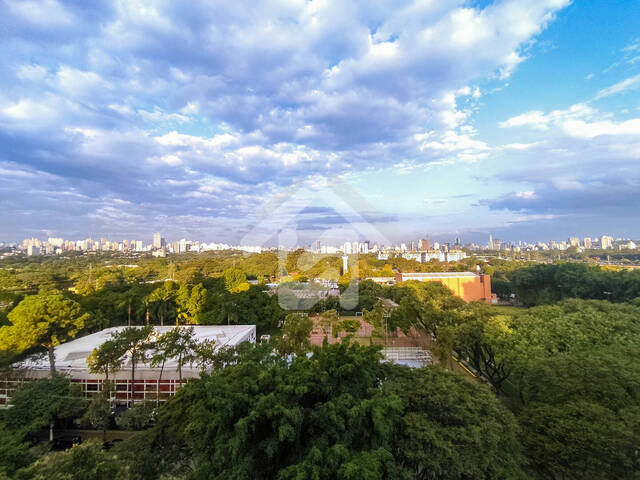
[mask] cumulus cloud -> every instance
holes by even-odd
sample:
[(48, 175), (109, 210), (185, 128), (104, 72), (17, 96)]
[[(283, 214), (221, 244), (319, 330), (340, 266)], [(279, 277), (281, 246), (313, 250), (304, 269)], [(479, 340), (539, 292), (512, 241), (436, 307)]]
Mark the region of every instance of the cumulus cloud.
[(504, 121), (500, 125), (506, 128), (521, 127), (538, 133), (539, 140), (514, 149), (508, 144), (499, 149), (509, 160), (498, 176), (501, 180), (523, 186), (523, 190), (510, 192), (491, 199), (487, 198), (479, 203), (495, 210), (504, 210), (532, 215), (555, 214), (578, 217), (587, 214), (595, 218), (619, 221), (616, 228), (623, 228), (629, 218), (635, 218), (640, 204), (640, 171), (637, 166), (640, 159), (640, 118), (617, 121), (613, 113), (599, 110), (586, 103), (578, 103), (564, 110), (527, 112)]
[[(522, 47), (538, 35), (569, 0), (499, 0), (477, 8), (462, 0), (431, 2), (293, 2), (193, 1), (187, 8), (174, 2), (146, 1), (70, 3), (47, 0), (20, 2), (4, 0), (0, 28), (4, 61), (0, 67), (0, 160), (53, 177), (59, 191), (74, 191), (86, 196), (84, 218), (98, 229), (102, 218), (105, 231), (113, 227), (120, 212), (130, 228), (145, 229), (158, 218), (179, 218), (194, 229), (207, 225), (206, 216), (215, 215), (233, 224), (274, 191), (302, 179), (399, 164), (409, 167), (432, 162), (473, 162), (487, 158), (492, 150), (470, 123), (473, 110), (484, 94), (478, 84), (487, 79), (506, 79), (526, 57)], [(596, 129), (635, 132), (636, 125), (611, 121), (612, 125), (573, 126), (581, 130)], [(505, 126), (531, 125), (531, 118), (508, 120)], [(539, 129), (561, 120), (541, 114)], [(70, 230), (79, 229), (77, 217), (66, 220)], [(5, 189), (2, 200), (16, 192)], [(61, 206), (58, 216), (71, 215)], [(42, 218), (34, 207), (33, 218)]]

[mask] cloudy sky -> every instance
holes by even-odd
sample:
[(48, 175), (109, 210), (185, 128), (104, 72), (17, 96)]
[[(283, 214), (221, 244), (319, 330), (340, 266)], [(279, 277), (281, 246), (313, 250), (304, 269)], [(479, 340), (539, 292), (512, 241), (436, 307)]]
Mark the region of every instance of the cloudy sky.
[(485, 241), (490, 232), (504, 240), (545, 240), (605, 233), (640, 238), (640, 3), (635, 0), (513, 0), (319, 1), (288, 0), (224, 2), (0, 0), (0, 240), (16, 241), (29, 236), (146, 238), (158, 230), (171, 240), (183, 237), (213, 241), (266, 241), (274, 231), (294, 232), (298, 240), (358, 235), (400, 240), (423, 236)]

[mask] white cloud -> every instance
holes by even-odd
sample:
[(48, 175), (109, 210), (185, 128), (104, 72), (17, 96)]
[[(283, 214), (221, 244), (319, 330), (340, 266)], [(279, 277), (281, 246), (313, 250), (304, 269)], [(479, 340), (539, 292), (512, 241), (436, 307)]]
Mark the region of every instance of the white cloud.
[(89, 94), (96, 96), (101, 92), (98, 90), (112, 88), (110, 83), (101, 78), (96, 72), (84, 71), (67, 66), (62, 66), (58, 71), (56, 75), (56, 86), (68, 95), (72, 96)]
[(14, 103), (5, 106), (0, 109), (3, 115), (10, 120), (23, 123), (23, 122), (32, 121), (39, 123), (45, 122), (53, 119), (55, 115), (55, 109), (49, 104), (43, 101), (41, 103), (28, 98), (21, 99)]
[(70, 26), (74, 20), (73, 16), (61, 6), (59, 2), (52, 0), (33, 1), (27, 0), (6, 0), (4, 2), (12, 13), (19, 16), (24, 20), (39, 27), (63, 27)]
[(548, 129), (548, 124), (551, 120), (540, 111), (531, 111), (510, 118), (506, 121), (500, 122), (499, 127), (507, 128), (525, 126), (532, 126), (532, 127), (540, 130), (544, 130)]
[(17, 77), (21, 80), (32, 81), (36, 81), (44, 79), (47, 74), (47, 69), (40, 65), (21, 65), (18, 69), (16, 73)]
[(568, 119), (562, 123), (562, 129), (569, 135), (575, 137), (589, 139), (601, 136), (636, 136), (640, 135), (640, 118), (620, 122), (608, 121), (602, 121), (588, 122), (577, 119)]
[(640, 73), (638, 75), (628, 78), (617, 83), (609, 87), (600, 90), (597, 94), (595, 100), (607, 97), (640, 87)]
[[(243, 207), (257, 204), (266, 193), (303, 179), (396, 165), (408, 172), (417, 165), (474, 162), (496, 151), (476, 134), (471, 117), (484, 93), (479, 86), (487, 79), (507, 78), (526, 56), (523, 50), (568, 0), (504, 0), (473, 8), (461, 0), (430, 2), (320, 2), (274, 1), (253, 3), (234, 0), (192, 3), (188, 9), (172, 2), (132, 1), (81, 5), (45, 0), (38, 2), (9, 1), (12, 71), (11, 78), (0, 78), (0, 130), (22, 141), (10, 151), (20, 151), (23, 161), (71, 177), (67, 180), (91, 198), (107, 198), (100, 207), (108, 218), (116, 218), (121, 206), (114, 199), (130, 202), (129, 208), (145, 203), (149, 209), (197, 225), (203, 220), (183, 214), (204, 207), (226, 215), (239, 203)], [(527, 150), (512, 144), (503, 151)], [(47, 57), (46, 67), (36, 63)]]

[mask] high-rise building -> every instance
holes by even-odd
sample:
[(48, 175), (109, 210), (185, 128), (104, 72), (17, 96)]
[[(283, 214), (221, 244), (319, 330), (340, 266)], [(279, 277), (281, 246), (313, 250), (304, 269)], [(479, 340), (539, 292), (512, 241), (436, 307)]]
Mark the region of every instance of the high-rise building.
[(568, 240), (569, 246), (574, 247), (579, 247), (580, 245), (580, 241), (578, 237), (570, 237)]
[(161, 235), (160, 233), (154, 233), (153, 238), (153, 245), (154, 249), (159, 249), (164, 248), (165, 244), (165, 240)]
[(418, 250), (421, 251), (425, 251), (430, 249), (431, 247), (430, 243), (428, 239), (420, 239), (418, 243)]
[(612, 237), (604, 235), (601, 238), (601, 248), (604, 249), (609, 249), (613, 248), (613, 237)]
[(585, 237), (583, 243), (585, 249), (591, 249), (592, 247), (592, 239), (589, 237)]

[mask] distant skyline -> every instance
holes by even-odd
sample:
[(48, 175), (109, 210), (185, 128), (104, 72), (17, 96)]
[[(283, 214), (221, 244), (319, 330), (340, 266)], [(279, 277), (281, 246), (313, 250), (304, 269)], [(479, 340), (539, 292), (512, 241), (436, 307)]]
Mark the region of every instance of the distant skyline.
[(327, 1), (204, 2), (108, 1), (77, 2), (0, 0), (0, 241), (19, 241), (27, 237), (100, 238), (147, 238), (155, 232), (175, 232), (175, 237), (237, 244), (252, 238), (274, 238), (275, 230), (291, 229), (300, 243), (311, 243), (324, 234), (335, 237), (349, 231), (376, 232), (392, 242), (425, 236), (483, 242), (491, 234), (499, 239), (537, 241), (607, 234), (640, 239), (640, 2), (629, 0), (601, 2), (558, 0), (477, 0), (337, 2)]
[(499, 242), (503, 245), (534, 245), (538, 243), (550, 244), (557, 243), (568, 243), (573, 238), (577, 238), (579, 244), (584, 246), (586, 238), (598, 245), (604, 235), (614, 241), (640, 240), (639, 238), (621, 237), (616, 235), (600, 234), (589, 235), (582, 237), (573, 235), (565, 238), (550, 238), (543, 241), (532, 241), (525, 238), (521, 239), (502, 239), (490, 234), (487, 238), (469, 238), (465, 239), (460, 237), (435, 236), (427, 234), (414, 238), (404, 238), (386, 243), (380, 241), (375, 238), (366, 239), (362, 238), (337, 238), (333, 239), (325, 238), (309, 242), (295, 243), (287, 245), (273, 243), (273, 241), (251, 244), (245, 242), (235, 243), (203, 238), (183, 238), (177, 237), (169, 232), (156, 232), (136, 237), (132, 235), (126, 235), (121, 238), (116, 238), (108, 236), (80, 238), (58, 237), (28, 237), (12, 242), (19, 246), (24, 242), (35, 238), (43, 243), (52, 240), (54, 246), (61, 247), (60, 239), (65, 242), (82, 243), (86, 240), (91, 240), (98, 245), (103, 239), (110, 244), (116, 244), (126, 242), (133, 246), (137, 241), (145, 247), (150, 246), (157, 249), (156, 240), (156, 235), (160, 235), (157, 240), (165, 246), (180, 243), (185, 240), (189, 243), (197, 243), (211, 245), (228, 245), (232, 247), (252, 247), (275, 248), (283, 246), (294, 248), (303, 247), (317, 248), (318, 245), (326, 247), (340, 247), (347, 243), (367, 243), (371, 246), (375, 245), (389, 247), (404, 244), (409, 247), (413, 244), (417, 245), (424, 239), (436, 244), (452, 244), (469, 245), (473, 244), (479, 247), (488, 245), (492, 247), (492, 242)]

